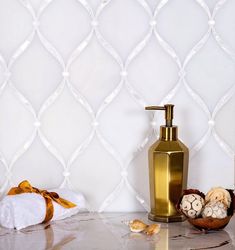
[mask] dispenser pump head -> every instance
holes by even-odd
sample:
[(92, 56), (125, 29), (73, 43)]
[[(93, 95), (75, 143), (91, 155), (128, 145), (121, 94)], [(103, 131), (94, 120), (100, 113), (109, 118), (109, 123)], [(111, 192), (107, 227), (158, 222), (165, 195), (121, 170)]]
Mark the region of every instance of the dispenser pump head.
[(147, 110), (165, 110), (165, 117), (166, 123), (166, 127), (172, 127), (173, 113), (174, 105), (172, 104), (166, 104), (163, 106), (149, 106), (144, 108)]

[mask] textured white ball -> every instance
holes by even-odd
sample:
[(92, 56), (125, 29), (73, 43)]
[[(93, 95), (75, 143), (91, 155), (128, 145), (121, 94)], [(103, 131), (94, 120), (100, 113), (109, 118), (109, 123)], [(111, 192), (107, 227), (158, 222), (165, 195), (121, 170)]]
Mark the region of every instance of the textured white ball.
[(231, 198), (230, 193), (225, 189), (221, 187), (214, 187), (207, 193), (205, 199), (206, 203), (211, 202), (221, 202), (227, 207), (225, 208), (229, 208), (232, 201)]
[(187, 217), (194, 218), (198, 217), (201, 213), (202, 210), (205, 203), (204, 199), (199, 195), (197, 194), (187, 194), (189, 195), (184, 195), (180, 204), (180, 208), (181, 210)]
[(223, 202), (219, 202), (214, 201), (207, 203), (204, 208), (202, 212), (202, 217), (204, 218), (209, 217), (221, 219), (226, 217), (227, 215), (227, 211), (226, 207)]

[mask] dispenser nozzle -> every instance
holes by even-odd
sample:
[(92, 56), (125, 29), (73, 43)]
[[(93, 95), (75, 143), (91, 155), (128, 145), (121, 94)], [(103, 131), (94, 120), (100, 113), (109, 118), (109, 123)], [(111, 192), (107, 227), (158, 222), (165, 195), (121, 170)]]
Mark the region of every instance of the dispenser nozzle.
[(167, 104), (163, 106), (151, 106), (145, 107), (145, 110), (165, 110), (165, 117), (166, 123), (166, 127), (171, 127), (172, 125), (173, 115), (173, 111), (174, 105), (172, 104)]

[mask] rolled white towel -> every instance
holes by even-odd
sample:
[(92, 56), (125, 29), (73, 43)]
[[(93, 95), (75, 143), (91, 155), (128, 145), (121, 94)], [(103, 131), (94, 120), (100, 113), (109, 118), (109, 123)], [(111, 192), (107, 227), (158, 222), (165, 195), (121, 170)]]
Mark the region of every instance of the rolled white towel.
[[(23, 194), (12, 195), (8, 195), (4, 197), (0, 203), (0, 225), (7, 228), (14, 228), (18, 230), (33, 225), (39, 224), (44, 220), (46, 212), (46, 206), (45, 199), (40, 194), (34, 193), (21, 193)], [(66, 218), (86, 209), (85, 201), (84, 196), (80, 193), (76, 193), (68, 189), (54, 189), (52, 190), (47, 190), (50, 192), (56, 192), (61, 197), (77, 205), (76, 207), (70, 208), (65, 208), (53, 201), (54, 211), (52, 221)]]

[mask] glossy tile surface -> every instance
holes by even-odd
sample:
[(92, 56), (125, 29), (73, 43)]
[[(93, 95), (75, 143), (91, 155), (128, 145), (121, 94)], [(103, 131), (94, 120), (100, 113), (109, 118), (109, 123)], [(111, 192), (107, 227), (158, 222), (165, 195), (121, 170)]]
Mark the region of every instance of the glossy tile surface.
[(171, 103), (175, 104), (175, 115), (174, 124), (179, 126), (179, 137), (190, 150), (190, 164), (188, 180), (188, 187), (193, 187), (205, 192), (215, 185), (234, 189), (235, 121), (235, 14), (235, 0), (229, 0), (0, 0), (0, 199), (11, 188), (12, 184), (17, 185), (27, 177), (33, 186), (43, 189), (70, 187), (85, 194), (91, 211), (107, 212), (124, 211), (149, 211), (149, 189), (148, 150), (159, 134), (159, 126), (163, 124), (163, 114), (144, 111), (144, 106)]
[(92, 213), (84, 213), (61, 221), (53, 222), (49, 224), (32, 226), (19, 231), (9, 230), (0, 227), (0, 250), (18, 250), (22, 249), (27, 250), (31, 249), (36, 250), (46, 249), (50, 250), (66, 249), (70, 250), (74, 249), (91, 250), (89, 249), (100, 250), (118, 250), (122, 249), (135, 250), (154, 250), (175, 249), (183, 250), (222, 249), (226, 250), (235, 249), (235, 216), (223, 231), (211, 232), (206, 234), (196, 230), (186, 221), (182, 223), (171, 223), (169, 224), (161, 223), (161, 229), (159, 234), (150, 237), (142, 234), (134, 233), (130, 233), (128, 227), (122, 223), (123, 220), (140, 219), (147, 223), (151, 223), (147, 218), (147, 213), (106, 213), (102, 214)]

